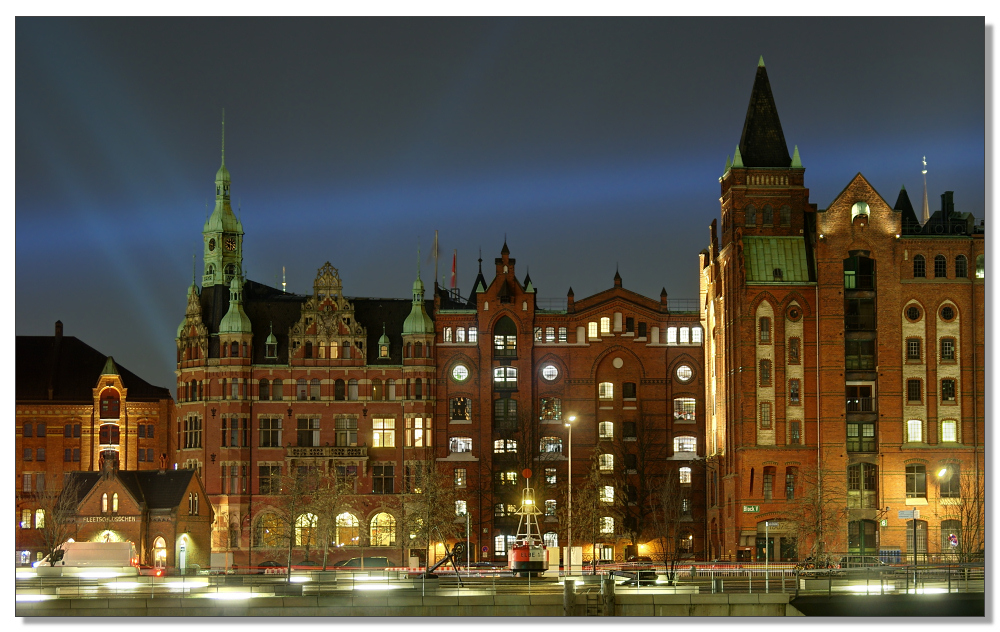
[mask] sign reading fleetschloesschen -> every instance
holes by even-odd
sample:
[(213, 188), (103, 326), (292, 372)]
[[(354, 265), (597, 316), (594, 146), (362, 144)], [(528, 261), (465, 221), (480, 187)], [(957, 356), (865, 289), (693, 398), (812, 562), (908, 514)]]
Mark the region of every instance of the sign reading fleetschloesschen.
[(116, 515), (114, 516), (89, 516), (83, 518), (83, 522), (89, 523), (108, 522), (138, 522), (138, 516), (122, 516)]

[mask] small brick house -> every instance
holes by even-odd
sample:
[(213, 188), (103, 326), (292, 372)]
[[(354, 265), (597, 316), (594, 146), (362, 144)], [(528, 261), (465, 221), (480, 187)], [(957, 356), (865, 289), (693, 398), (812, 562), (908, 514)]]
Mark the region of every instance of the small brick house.
[(210, 562), (210, 539), (214, 510), (195, 470), (126, 471), (114, 469), (114, 462), (107, 462), (103, 472), (75, 472), (68, 474), (64, 492), (77, 494), (74, 541), (130, 541), (135, 544), (141, 564), (184, 571), (199, 567), (208, 567)]

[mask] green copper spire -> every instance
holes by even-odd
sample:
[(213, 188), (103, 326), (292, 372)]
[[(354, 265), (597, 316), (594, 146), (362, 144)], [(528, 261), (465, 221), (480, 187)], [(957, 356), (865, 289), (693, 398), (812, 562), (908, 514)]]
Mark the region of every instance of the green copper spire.
[(242, 289), (243, 283), (238, 274), (234, 275), (230, 284), (230, 305), (229, 310), (220, 322), (219, 329), (219, 334), (246, 334), (251, 333), (251, 324), (250, 320), (243, 310), (242, 299)]
[(794, 147), (793, 155), (791, 163), (791, 168), (802, 168), (799, 152), (796, 144)]
[(763, 67), (765, 66), (762, 54), (759, 59), (758, 66), (759, 67)]
[(433, 322), (426, 311), (424, 303), (424, 286), (420, 278), (420, 266), (419, 249), (418, 247), (417, 268), (417, 277), (413, 285), (413, 295), (411, 311), (404, 322), (402, 333), (405, 335), (410, 334), (434, 334), (434, 328)]
[(101, 375), (119, 375), (119, 372), (113, 359), (111, 356), (108, 356), (105, 364), (102, 370)]
[(736, 148), (732, 165), (733, 168), (742, 168), (744, 167), (740, 150), (738, 145)]

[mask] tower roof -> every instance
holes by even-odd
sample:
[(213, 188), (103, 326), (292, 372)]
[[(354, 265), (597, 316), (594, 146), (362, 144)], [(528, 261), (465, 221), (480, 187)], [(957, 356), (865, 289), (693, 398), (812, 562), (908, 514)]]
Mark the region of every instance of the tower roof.
[(791, 162), (765, 67), (761, 56), (757, 71), (739, 145), (742, 162), (746, 167), (771, 167), (788, 168)]

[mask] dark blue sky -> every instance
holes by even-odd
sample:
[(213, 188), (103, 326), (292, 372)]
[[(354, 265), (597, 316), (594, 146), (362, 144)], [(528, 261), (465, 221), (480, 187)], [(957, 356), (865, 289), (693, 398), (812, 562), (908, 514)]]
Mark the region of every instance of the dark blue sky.
[(690, 19), (16, 19), (16, 334), (51, 335), (55, 322), (156, 385), (174, 386), (175, 331), (182, 317), (195, 253), (201, 273), (202, 229), (220, 159), (220, 115), (226, 109), (226, 161), (245, 231), (244, 264), (250, 279), (275, 284), (286, 266), (289, 291), (308, 293), (317, 270), (327, 259), (339, 269), (346, 295), (408, 297), (420, 240), (425, 282), (434, 276), (426, 257), (435, 229), (440, 230), (440, 281), (458, 248), (459, 288), (470, 291), (480, 245), (487, 265), (498, 255), (505, 235), (521, 276), (529, 269), (540, 298), (562, 299), (571, 285), (577, 299), (611, 287), (617, 264), (627, 288), (656, 298), (664, 286), (672, 298), (697, 297), (697, 253), (708, 244), (708, 224), (719, 215), (719, 176), (739, 140), (758, 58), (764, 57), (789, 150), (798, 144), (812, 201), (823, 208), (861, 171), (891, 205), (904, 184), (918, 209), (921, 192), (920, 159), (926, 154), (931, 212), (939, 207), (941, 192), (954, 189), (957, 210), (985, 216), (985, 31), (983, 19)]

